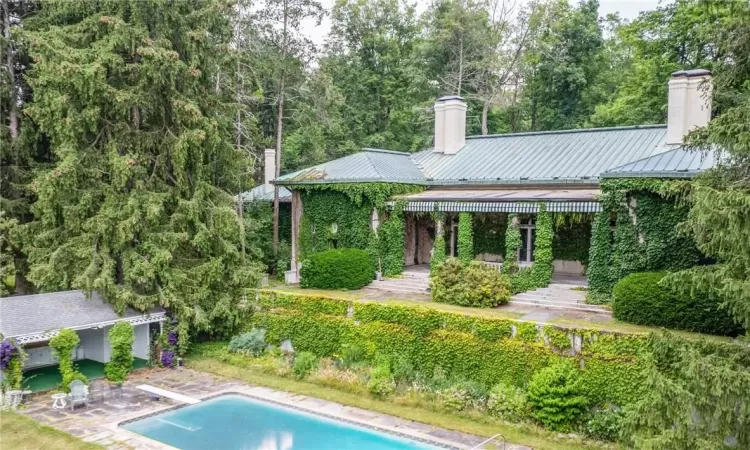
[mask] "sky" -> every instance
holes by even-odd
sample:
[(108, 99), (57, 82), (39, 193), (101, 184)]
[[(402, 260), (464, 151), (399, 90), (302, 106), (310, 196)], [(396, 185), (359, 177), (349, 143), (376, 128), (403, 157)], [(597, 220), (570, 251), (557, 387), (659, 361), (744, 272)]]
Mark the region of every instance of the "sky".
[[(603, 17), (611, 13), (619, 12), (620, 16), (625, 19), (631, 20), (637, 17), (640, 12), (654, 9), (661, 4), (669, 3), (669, 0), (599, 0), (600, 4), (599, 13)], [(303, 32), (321, 49), (326, 36), (330, 29), (330, 18), (325, 18), (320, 26), (316, 27), (313, 21), (309, 21), (303, 24)], [(418, 13), (423, 12), (432, 0), (416, 0)], [(335, 0), (319, 0), (326, 10), (331, 10)], [(519, 5), (527, 2), (529, 0), (517, 0)], [(569, 0), (572, 4), (577, 2), (577, 0)]]

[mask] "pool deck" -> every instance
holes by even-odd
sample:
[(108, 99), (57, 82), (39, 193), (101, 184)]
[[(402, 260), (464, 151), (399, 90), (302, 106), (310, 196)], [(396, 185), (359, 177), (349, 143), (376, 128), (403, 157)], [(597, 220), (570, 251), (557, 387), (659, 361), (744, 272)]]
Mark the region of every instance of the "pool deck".
[[(52, 409), (51, 393), (41, 393), (34, 395), (19, 412), (41, 422), (80, 437), (85, 441), (96, 443), (113, 450), (137, 449), (162, 450), (173, 448), (118, 427), (120, 423), (176, 407), (182, 403), (169, 399), (153, 400), (151, 395), (135, 387), (139, 385), (147, 384), (185, 396), (202, 399), (230, 393), (237, 393), (283, 405), (378, 430), (457, 449), (469, 449), (482, 442), (485, 438), (440, 428), (319, 399), (251, 385), (184, 368), (174, 369), (149, 369), (133, 373), (122, 389), (122, 395), (105, 394), (103, 398), (98, 397), (87, 407), (79, 407), (72, 411), (68, 408), (59, 410)], [(505, 450), (530, 450), (529, 447), (511, 444), (507, 444)]]

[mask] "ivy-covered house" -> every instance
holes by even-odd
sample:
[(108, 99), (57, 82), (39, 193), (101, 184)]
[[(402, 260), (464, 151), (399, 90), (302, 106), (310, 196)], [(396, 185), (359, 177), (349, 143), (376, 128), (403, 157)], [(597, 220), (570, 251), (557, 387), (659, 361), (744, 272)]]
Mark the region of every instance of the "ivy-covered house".
[[(297, 282), (300, 262), (310, 253), (333, 247), (355, 247), (369, 250), (377, 257), (380, 271), (386, 276), (401, 273), (405, 266), (424, 265), (448, 255), (480, 260), (499, 267), (511, 260), (521, 266), (539, 267), (528, 288), (548, 283), (552, 272), (579, 274), (588, 273), (608, 283), (632, 270), (641, 270), (652, 262), (671, 259), (674, 234), (674, 218), (685, 211), (664, 193), (663, 180), (688, 178), (714, 165), (714, 156), (686, 151), (680, 146), (688, 131), (710, 120), (710, 72), (702, 70), (676, 72), (669, 81), (668, 124), (478, 136), (465, 136), (467, 105), (461, 97), (442, 97), (435, 105), (434, 147), (412, 154), (371, 148), (345, 157), (282, 176), (273, 182), (289, 191), (291, 203), (291, 262), (286, 281)], [(623, 254), (624, 246), (612, 245), (625, 239), (617, 224), (628, 224), (635, 243)], [(652, 233), (671, 234), (662, 244), (646, 244)], [(647, 231), (632, 230), (649, 222), (652, 213), (654, 225)], [(664, 220), (664, 208), (679, 211)], [(629, 254), (645, 244), (647, 248), (644, 254)], [(693, 262), (698, 252), (688, 249)], [(642, 193), (643, 200), (636, 200), (635, 192)]]

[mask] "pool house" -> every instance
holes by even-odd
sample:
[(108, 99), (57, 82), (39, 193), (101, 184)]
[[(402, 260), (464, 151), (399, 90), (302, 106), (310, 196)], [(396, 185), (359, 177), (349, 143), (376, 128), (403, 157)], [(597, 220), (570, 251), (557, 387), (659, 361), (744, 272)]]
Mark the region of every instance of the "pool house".
[(81, 290), (0, 298), (0, 333), (4, 339), (11, 339), (23, 347), (28, 356), (24, 366), (24, 389), (38, 391), (54, 388), (62, 381), (56, 361), (49, 346), (49, 340), (64, 328), (72, 329), (79, 335), (80, 343), (72, 354), (79, 371), (89, 379), (104, 377), (104, 364), (110, 361), (111, 348), (108, 337), (108, 331), (116, 322), (125, 321), (134, 325), (135, 339), (133, 345), (133, 353), (135, 357), (134, 368), (144, 367), (148, 364), (151, 336), (160, 332), (161, 323), (165, 318), (165, 310), (156, 309), (143, 313), (127, 308), (121, 316), (95, 292), (88, 299)]

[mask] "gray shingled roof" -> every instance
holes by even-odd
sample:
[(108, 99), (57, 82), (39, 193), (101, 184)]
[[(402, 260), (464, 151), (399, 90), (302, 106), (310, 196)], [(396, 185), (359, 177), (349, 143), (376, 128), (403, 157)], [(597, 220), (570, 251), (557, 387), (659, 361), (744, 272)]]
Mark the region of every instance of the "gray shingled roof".
[(602, 178), (691, 178), (703, 171), (714, 167), (717, 162), (718, 154), (712, 151), (704, 152), (678, 148), (632, 162), (609, 170), (602, 174)]
[[(241, 193), (240, 197), (244, 201), (251, 201), (255, 200), (272, 201), (274, 200), (274, 192), (273, 185), (267, 185), (260, 185), (248, 191)], [(282, 186), (279, 189), (279, 201), (283, 203), (291, 201), (292, 193), (286, 188)]]
[(465, 184), (473, 185), (544, 184), (596, 184), (601, 174), (611, 168), (620, 166), (671, 150), (676, 146), (666, 145), (666, 125), (643, 126), (522, 133), (468, 137), (465, 146), (455, 155), (446, 155), (429, 149), (413, 154), (374, 150), (368, 150), (280, 177), (278, 184), (352, 182), (383, 181), (445, 186)]
[[(0, 332), (6, 338), (28, 335), (57, 330), (64, 328), (85, 329), (93, 325), (143, 316), (143, 313), (128, 308), (122, 316), (118, 316), (109, 304), (105, 303), (98, 294), (93, 293), (91, 298), (87, 299), (81, 290), (50, 293), (0, 298)], [(150, 310), (150, 314), (164, 314), (163, 308)]]
[(364, 149), (363, 151), (292, 173), (282, 176), (276, 180), (281, 184), (311, 183), (328, 182), (376, 182), (380, 181), (410, 183), (420, 183), (424, 181), (424, 177), (417, 166), (411, 161), (409, 153), (397, 152), (375, 149)]

